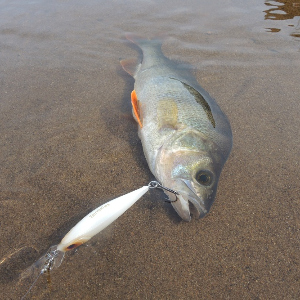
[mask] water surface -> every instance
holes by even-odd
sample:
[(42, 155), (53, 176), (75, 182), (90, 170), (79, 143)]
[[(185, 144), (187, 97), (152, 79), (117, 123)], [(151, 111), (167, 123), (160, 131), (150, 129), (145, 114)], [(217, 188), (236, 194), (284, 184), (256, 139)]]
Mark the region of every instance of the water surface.
[(166, 35), (163, 50), (166, 56), (179, 62), (180, 67), (190, 67), (200, 83), (217, 101), (230, 119), (234, 136), (234, 148), (221, 176), (216, 202), (206, 219), (183, 223), (170, 206), (162, 201), (162, 194), (154, 192), (146, 196), (111, 226), (84, 246), (68, 254), (60, 268), (52, 274), (51, 290), (43, 276), (28, 297), (34, 299), (300, 299), (299, 251), (300, 210), (299, 191), (299, 97), (300, 93), (299, 78), (299, 1), (228, 0), (223, 2), (215, 1), (120, 1), (11, 1), (0, 1), (0, 83), (1, 89), (0, 112), (0, 201), (1, 211), (0, 285), (3, 299), (19, 299), (29, 286), (20, 282), (20, 274), (52, 245), (57, 244), (70, 228), (88, 212), (108, 200), (137, 188), (153, 179), (147, 166), (137, 134), (137, 126), (131, 116), (130, 95), (134, 80), (119, 68), (119, 58), (137, 57), (138, 53), (125, 41), (124, 32), (134, 32), (146, 37)]

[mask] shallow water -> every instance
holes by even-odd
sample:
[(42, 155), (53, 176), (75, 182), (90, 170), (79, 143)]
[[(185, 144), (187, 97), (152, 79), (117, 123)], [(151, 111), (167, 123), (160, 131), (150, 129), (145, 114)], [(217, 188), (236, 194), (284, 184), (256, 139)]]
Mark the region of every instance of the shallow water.
[(217, 198), (211, 212), (205, 219), (183, 223), (158, 191), (148, 194), (112, 225), (85, 245), (67, 255), (61, 267), (52, 273), (50, 289), (45, 276), (40, 279), (27, 298), (36, 299), (300, 299), (299, 251), (300, 210), (299, 189), (299, 94), (300, 1), (244, 1), (240, 0), (216, 1), (91, 1), (0, 1), (0, 83), (1, 87), (0, 116), (0, 198), (1, 215), (0, 232), (0, 287), (2, 299), (19, 299), (29, 286), (19, 280), (21, 272), (34, 262), (53, 244), (57, 244), (67, 231), (88, 212), (108, 200), (137, 188), (153, 179), (147, 166), (137, 134), (137, 126), (131, 116), (130, 93), (133, 88), (133, 79), (122, 71), (119, 65), (119, 58), (135, 57), (139, 54), (125, 41), (124, 32), (134, 32), (144, 36), (166, 35), (163, 50), (166, 56), (180, 62), (180, 66), (192, 67), (199, 82), (217, 101), (229, 118), (234, 136), (234, 147), (220, 180)]

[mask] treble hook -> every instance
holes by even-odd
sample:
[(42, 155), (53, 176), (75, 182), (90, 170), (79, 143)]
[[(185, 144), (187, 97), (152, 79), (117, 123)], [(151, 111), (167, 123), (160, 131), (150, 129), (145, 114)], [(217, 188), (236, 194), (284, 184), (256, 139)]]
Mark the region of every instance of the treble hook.
[(177, 195), (178, 197), (179, 193), (177, 191), (170, 189), (161, 185), (159, 182), (155, 181), (151, 181), (148, 185), (149, 188), (152, 189), (156, 188), (168, 191), (169, 192), (174, 194), (176, 198), (175, 200), (170, 200), (168, 196), (168, 200), (166, 200), (166, 202), (171, 203), (176, 202), (178, 199)]

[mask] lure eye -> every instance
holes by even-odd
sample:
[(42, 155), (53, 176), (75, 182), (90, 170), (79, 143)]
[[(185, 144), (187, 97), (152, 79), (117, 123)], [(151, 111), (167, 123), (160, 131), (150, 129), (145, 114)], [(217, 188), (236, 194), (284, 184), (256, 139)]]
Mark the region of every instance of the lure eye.
[(212, 181), (213, 181), (213, 177), (212, 173), (206, 170), (202, 170), (198, 172), (195, 177), (196, 181), (202, 185), (207, 186), (211, 185)]
[(77, 243), (69, 245), (66, 249), (69, 250), (73, 249), (81, 245), (81, 243), (79, 243), (75, 244)]

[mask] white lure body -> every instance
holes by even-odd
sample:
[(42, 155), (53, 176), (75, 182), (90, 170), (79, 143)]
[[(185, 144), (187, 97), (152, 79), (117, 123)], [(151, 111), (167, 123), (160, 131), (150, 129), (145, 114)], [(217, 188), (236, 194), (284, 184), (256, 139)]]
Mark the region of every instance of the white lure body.
[(144, 185), (143, 187), (124, 195), (110, 201), (102, 205), (94, 210), (86, 216), (73, 227), (65, 236), (57, 247), (57, 250), (64, 252), (75, 248), (80, 245), (84, 243), (112, 223), (128, 209), (148, 191), (149, 187)]

